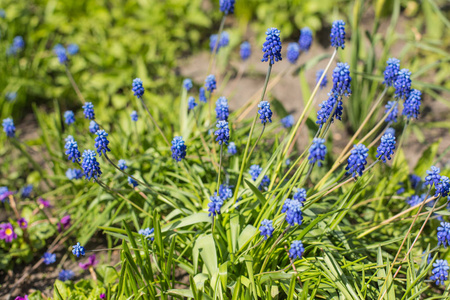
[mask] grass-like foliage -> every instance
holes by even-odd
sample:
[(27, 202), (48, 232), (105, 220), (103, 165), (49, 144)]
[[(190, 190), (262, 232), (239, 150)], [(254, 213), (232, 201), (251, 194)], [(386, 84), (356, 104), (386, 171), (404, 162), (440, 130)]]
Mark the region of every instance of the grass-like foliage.
[[(111, 113), (105, 102), (99, 102), (91, 93), (87, 97), (78, 79), (88, 75), (73, 76), (78, 57), (83, 55), (83, 45), (53, 44), (51, 55), (65, 89), (77, 97), (72, 110), (62, 111), (60, 101), (54, 100), (52, 111), (33, 104), (39, 136), (33, 145), (22, 138), (20, 126), (10, 117), (3, 120), (4, 162), (21, 170), (20, 165), (31, 166), (29, 179), (37, 185), (19, 187), (13, 182), (1, 181), (0, 196), (6, 217), (0, 225), (0, 269), (4, 272), (29, 264), (33, 265), (11, 285), (12, 291), (24, 283), (30, 274), (45, 265), (56, 265), (60, 275), (53, 288), (53, 299), (398, 299), (449, 299), (447, 245), (450, 241), (447, 204), (450, 188), (449, 171), (443, 164), (446, 152), (438, 155), (439, 142), (430, 145), (412, 169), (408, 165), (408, 150), (403, 146), (420, 115), (426, 89), (438, 94), (436, 85), (417, 84), (407, 62), (383, 53), (383, 63), (377, 66), (365, 64), (358, 51), (360, 40), (358, 22), (361, 11), (356, 10), (353, 27), (340, 20), (332, 22), (328, 36), (333, 52), (302, 63), (302, 58), (315, 41), (309, 28), (302, 28), (298, 41), (284, 48), (283, 31), (269, 27), (261, 44), (237, 43), (242, 67), (235, 77), (240, 79), (246, 71), (246, 59), (257, 55), (267, 70), (258, 95), (242, 102), (238, 109), (231, 111), (225, 92), (233, 83), (217, 64), (224, 52), (230, 50), (229, 19), (234, 12), (235, 0), (221, 0), (218, 7), (222, 18), (209, 42), (210, 52), (203, 83), (186, 78), (176, 78), (178, 89), (165, 95), (164, 73), (156, 83), (147, 77), (125, 76), (127, 87), (121, 90), (121, 99), (128, 104), (121, 112)], [(305, 76), (317, 76), (316, 84), (303, 90), (304, 104), (298, 117), (287, 115), (279, 100), (273, 99), (269, 91), (294, 69), (305, 88)], [(16, 38), (6, 51), (9, 61), (19, 66), (30, 52), (22, 39)], [(79, 264), (91, 276), (81, 279), (65, 267), (66, 259)], [(344, 144), (337, 147), (332, 135), (343, 130), (342, 119), (350, 128)], [(284, 59), (292, 65), (288, 70), (276, 70)], [(317, 73), (312, 69), (321, 60), (327, 66)], [(28, 299), (44, 299), (43, 293), (36, 291)], [(120, 256), (103, 262), (114, 253)]]

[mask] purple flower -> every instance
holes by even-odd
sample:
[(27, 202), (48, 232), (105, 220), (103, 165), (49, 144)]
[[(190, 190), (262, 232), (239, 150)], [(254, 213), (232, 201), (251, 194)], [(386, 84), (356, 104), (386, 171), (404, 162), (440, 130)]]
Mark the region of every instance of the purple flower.
[(42, 206), (46, 208), (51, 207), (50, 201), (46, 200), (42, 198), (39, 198), (38, 201)]
[(91, 267), (93, 267), (98, 264), (98, 260), (97, 262), (95, 254), (88, 257), (88, 262), (86, 263), (79, 263), (79, 267), (83, 269), (83, 270), (87, 270)]
[(14, 192), (8, 190), (8, 188), (4, 186), (5, 187), (0, 187), (0, 201), (3, 202), (10, 196), (14, 194)]
[(21, 229), (26, 229), (28, 227), (28, 223), (25, 218), (21, 218), (18, 220), (18, 224)]
[(4, 223), (0, 224), (0, 239), (6, 240), (4, 241), (8, 243), (12, 242), (12, 240), (17, 238), (17, 234), (14, 231), (14, 229), (11, 223)]
[(62, 217), (60, 221), (59, 221), (57, 225), (58, 229), (58, 232), (61, 232), (67, 228), (70, 227), (71, 219), (70, 215), (65, 215), (67, 216)]

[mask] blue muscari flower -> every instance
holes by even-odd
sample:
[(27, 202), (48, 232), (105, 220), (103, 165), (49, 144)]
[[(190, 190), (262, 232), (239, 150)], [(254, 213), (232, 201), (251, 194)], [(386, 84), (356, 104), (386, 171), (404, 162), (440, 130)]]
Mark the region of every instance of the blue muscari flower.
[(288, 166), (291, 164), (291, 161), (288, 157), (285, 161), (285, 165)]
[[(221, 33), (220, 38), (217, 45), (216, 52), (217, 53), (218, 52), (220, 48), (226, 47), (229, 43), (229, 34), (225, 31)], [(213, 52), (214, 48), (216, 46), (218, 35), (216, 34), (214, 34), (210, 36), (210, 41), (209, 45), (210, 47), (210, 51)]]
[(322, 166), (322, 161), (324, 161), (326, 153), (327, 153), (327, 149), (325, 145), (325, 140), (320, 138), (313, 138), (313, 143), (309, 150), (309, 155), (308, 159), (310, 164), (312, 164), (318, 162), (318, 167)]
[(83, 173), (82, 172), (80, 169), (75, 169), (69, 168), (66, 172), (66, 176), (69, 180), (80, 179), (83, 177)]
[(134, 109), (130, 115), (132, 121), (137, 122), (138, 120), (138, 115), (136, 111)]
[(444, 282), (448, 280), (448, 271), (450, 268), (448, 264), (447, 260), (438, 259), (434, 264), (433, 262), (433, 267), (434, 267), (432, 271), (433, 275), (430, 278), (430, 280), (436, 281), (436, 285), (442, 284), (446, 284)]
[(418, 186), (421, 181), (422, 180), (420, 176), (414, 174), (410, 174), (409, 176), (410, 184), (411, 182), (411, 186), (414, 190)]
[(258, 112), (260, 115), (260, 119), (262, 124), (265, 125), (265, 123), (270, 122), (270, 123), (272, 122), (271, 118), (272, 116), (272, 112), (270, 108), (270, 103), (266, 101), (261, 101), (258, 105), (259, 108)]
[[(324, 77), (320, 83), (320, 87), (321, 89), (325, 87), (326, 87), (326, 86), (328, 82), (326, 74), (325, 75)], [(316, 84), (318, 83), (321, 77), (324, 72), (324, 70), (322, 69), (318, 71), (317, 70), (316, 77)]]
[(5, 96), (6, 100), (10, 102), (14, 101), (15, 100), (17, 96), (17, 92), (7, 92)]
[(381, 160), (385, 163), (386, 163), (386, 159), (390, 160), (392, 154), (393, 156), (395, 148), (396, 140), (395, 142), (395, 137), (390, 134), (384, 134), (381, 138), (381, 142), (377, 150), (376, 158)]
[(183, 86), (187, 91), (191, 91), (189, 90), (192, 89), (193, 85), (192, 80), (188, 78), (187, 78), (183, 80)]
[(291, 244), (289, 252), (289, 255), (291, 259), (301, 259), (303, 254), (305, 250), (303, 245), (301, 241), (300, 240), (296, 240), (291, 243)]
[(202, 86), (199, 90), (199, 101), (205, 103), (207, 102), (207, 99), (205, 93), (205, 88), (203, 87)]
[(229, 153), (227, 154), (234, 155), (237, 153), (237, 149), (235, 144), (234, 142), (230, 142), (228, 146), (227, 152)]
[(411, 206), (415, 206), (421, 203), (425, 200), (426, 194), (421, 194), (420, 196), (418, 195), (413, 195), (407, 198), (406, 199), (406, 203), (410, 205)]
[(120, 159), (118, 162), (118, 167), (122, 170), (124, 170), (128, 168), (128, 167), (125, 160), (124, 159)]
[(226, 15), (235, 13), (234, 12), (235, 0), (220, 0), (220, 11), (224, 13)]
[(128, 177), (128, 183), (133, 186), (133, 188), (137, 186), (138, 186), (138, 182), (132, 178), (130, 177)]
[[(218, 35), (216, 34), (212, 34), (210, 37), (209, 48), (210, 46), (210, 51), (212, 52), (214, 51), (214, 47), (216, 47), (217, 39)], [(220, 40), (217, 45), (216, 52), (217, 53), (219, 51), (220, 47)]]
[(286, 213), (286, 222), (291, 226), (295, 226), (295, 224), (301, 225), (303, 220), (303, 218), (301, 208), (303, 207), (303, 203), (299, 201), (294, 199), (290, 200), (291, 199), (286, 199), (285, 206), (284, 204), (283, 209)]
[(450, 223), (446, 222), (441, 222), (439, 227), (437, 229), (437, 234), (438, 242), (437, 246), (439, 246), (442, 244), (446, 249), (447, 244), (450, 244)]
[(83, 157), (82, 165), (81, 165), (86, 179), (89, 180), (93, 177), (96, 179), (97, 177), (101, 176), (102, 172), (101, 172), (99, 164), (96, 159), (96, 155), (95, 151), (91, 150), (85, 150), (83, 153), (82, 157)]
[(394, 107), (385, 120), (385, 122), (397, 122), (398, 108), (398, 102), (396, 101), (388, 101), (388, 102), (385, 106), (385, 114), (389, 112), (393, 106), (395, 106)]
[(398, 190), (396, 192), (397, 195), (400, 195), (404, 193), (405, 191), (405, 187), (404, 189), (403, 183), (398, 183), (398, 186), (400, 186)]
[(395, 58), (389, 58), (387, 61), (387, 65), (383, 74), (384, 74), (384, 79), (383, 84), (384, 84), (388, 87), (393, 86), (397, 78), (398, 74), (400, 70), (400, 60), (399, 60)]
[(212, 93), (216, 88), (216, 80), (214, 75), (210, 74), (210, 76), (209, 74), (205, 80), (205, 84), (206, 90)]
[(361, 144), (357, 144), (359, 145), (354, 145), (354, 149), (352, 150), (350, 155), (348, 159), (348, 166), (346, 167), (347, 173), (346, 172), (347, 175), (352, 174), (353, 177), (356, 177), (357, 175), (362, 176), (366, 163), (367, 165), (368, 150), (365, 145)]
[(21, 193), (21, 197), (24, 199), (26, 198), (30, 198), (31, 193), (33, 190), (33, 185), (31, 184), (24, 186)]
[(449, 178), (445, 176), (441, 176), (439, 183), (436, 185), (435, 186), (436, 188), (435, 197), (437, 197), (440, 195), (442, 197), (447, 197), (450, 191), (450, 182)]
[(340, 97), (338, 98), (336, 94), (328, 94), (329, 97), (328, 100), (325, 100), (319, 105), (320, 109), (317, 113), (317, 119), (316, 124), (318, 124), (320, 128), (325, 124), (330, 116), (334, 109), (334, 113), (331, 117), (331, 123), (333, 123), (335, 118), (341, 121), (341, 117), (343, 112), (343, 108), (342, 104), (343, 104)]
[(395, 96), (397, 98), (403, 99), (407, 99), (408, 98), (411, 91), (411, 78), (410, 80), (411, 72), (407, 69), (403, 69), (398, 72), (397, 78), (394, 80)]
[(75, 121), (75, 117), (73, 111), (69, 110), (67, 111), (65, 111), (64, 115), (65, 123), (68, 125), (73, 124)]
[(217, 101), (216, 102), (216, 107), (215, 109), (216, 113), (216, 117), (218, 121), (220, 120), (227, 121), (229, 116), (229, 108), (227, 100), (225, 97), (219, 97)]
[(240, 46), (240, 55), (241, 59), (245, 61), (246, 60), (250, 57), (251, 53), (251, 46), (249, 42), (245, 41)]
[[(430, 252), (427, 257), (427, 264), (430, 264), (432, 261), (433, 258)], [(424, 250), (422, 254), (425, 254), (426, 250)], [(425, 256), (422, 257), (425, 258)]]
[(142, 80), (139, 78), (135, 78), (132, 83), (132, 90), (134, 94), (137, 98), (141, 98), (143, 95), (145, 91)]
[(436, 186), (439, 184), (441, 176), (439, 173), (440, 173), (440, 169), (438, 167), (432, 166), (431, 165), (431, 169), (426, 171), (427, 175), (425, 178), (425, 184), (426, 186), (431, 185), (432, 188), (433, 184)]
[(300, 30), (300, 37), (298, 43), (300, 47), (300, 50), (304, 52), (307, 52), (310, 48), (313, 40), (312, 33), (311, 29), (309, 27), (305, 27)]
[(216, 141), (218, 141), (220, 146), (221, 145), (224, 144), (228, 145), (229, 137), (229, 131), (228, 122), (223, 120), (219, 120), (216, 125), (217, 129), (218, 128), (214, 133), (217, 137), (216, 136)]
[(223, 184), (222, 183), (219, 187), (219, 191), (218, 193), (220, 198), (225, 201), (233, 196), (233, 192), (230, 186)]
[(55, 262), (56, 260), (56, 255), (48, 252), (45, 252), (42, 258), (43, 258), (44, 263), (47, 265), (49, 265)]
[(154, 228), (150, 228), (148, 227), (144, 229), (140, 229), (138, 232), (139, 234), (144, 236), (147, 239), (151, 239), (149, 240), (154, 241), (154, 237), (150, 237), (150, 235), (154, 233)]
[(192, 110), (193, 109), (198, 105), (195, 101), (195, 98), (191, 96), (188, 99), (188, 110)]
[(228, 32), (224, 31), (223, 31), (220, 36), (220, 40), (219, 43), (221, 48), (225, 47), (229, 45), (229, 36)]
[(208, 204), (209, 217), (210, 216), (214, 216), (213, 217), (220, 213), (220, 210), (223, 204), (223, 201), (219, 196), (215, 195), (210, 197), (210, 201)]
[(332, 77), (333, 83), (332, 91), (331, 92), (340, 96), (344, 95), (347, 96), (351, 94), (351, 90), (350, 86), (352, 78), (351, 78), (350, 74), (349, 65), (346, 63), (337, 63), (337, 66), (333, 71)]
[(2, 121), (3, 130), (9, 138), (10, 137), (15, 137), (15, 131), (16, 129), (12, 118), (7, 118)]
[(75, 275), (73, 271), (71, 270), (66, 270), (62, 269), (59, 274), (58, 277), (58, 279), (64, 282), (64, 281), (71, 280)]
[(65, 147), (66, 151), (65, 153), (68, 157), (68, 159), (75, 163), (75, 162), (79, 162), (81, 155), (79, 151), (77, 143), (71, 135), (69, 135), (65, 140)]
[(265, 240), (272, 236), (274, 229), (272, 222), (274, 222), (271, 220), (265, 219), (261, 222), (261, 226), (259, 227), (260, 233), (260, 235), (264, 237)]
[(274, 28), (269, 28), (266, 32), (266, 40), (263, 45), (262, 52), (264, 53), (261, 62), (265, 62), (269, 61), (270, 64), (274, 64), (275, 60), (277, 62), (282, 60), (281, 51), (282, 46), (281, 43), (280, 36), (280, 32), (278, 29)]
[(63, 64), (67, 62), (68, 60), (68, 59), (65, 47), (63, 45), (59, 44), (58, 44), (54, 46), (53, 50), (57, 57), (58, 57), (59, 63)]
[[(72, 247), (72, 253), (77, 257), (81, 256), (80, 255), (84, 256), (85, 255), (85, 251), (84, 247), (80, 245), (79, 241), (77, 244)], [(94, 153), (95, 155), (95, 152)]]
[(16, 36), (15, 38), (14, 36), (13, 43), (13, 47), (18, 50), (20, 50), (24, 48), (25, 47), (25, 43), (22, 36)]
[(67, 51), (69, 55), (73, 55), (72, 56), (77, 54), (79, 50), (79, 46), (76, 44), (72, 43), (67, 46)]
[(339, 48), (340, 46), (343, 50), (345, 46), (345, 22), (341, 20), (337, 20), (333, 22), (330, 36), (331, 40), (331, 46), (335, 48)]
[(186, 154), (186, 148), (187, 148), (181, 136), (176, 136), (172, 141), (171, 152), (172, 150), (172, 158), (176, 161), (178, 162), (185, 158)]
[(405, 100), (404, 104), (404, 108), (402, 114), (403, 115), (410, 119), (414, 118), (417, 119), (420, 113), (421, 97), (422, 93), (418, 90), (417, 89), (413, 89), (410, 93), (408, 98)]
[(300, 47), (298, 43), (290, 43), (287, 48), (287, 51), (286, 56), (288, 60), (291, 64), (295, 64), (300, 54)]
[(102, 153), (104, 154), (111, 151), (108, 147), (109, 142), (107, 138), (108, 134), (102, 129), (103, 130), (98, 130), (96, 133), (97, 137), (95, 139), (95, 146), (100, 157), (101, 157)]
[(284, 128), (289, 128), (293, 126), (294, 122), (294, 117), (291, 115), (289, 115), (287, 116), (282, 119), (281, 118), (281, 122)]
[(91, 120), (90, 123), (89, 127), (89, 131), (94, 134), (99, 130), (100, 130), (100, 128), (98, 124), (93, 120)]
[[(252, 181), (256, 181), (263, 169), (258, 165), (252, 165), (250, 168), (249, 173), (252, 177)], [(266, 187), (268, 187), (270, 183), (270, 179), (269, 178), (267, 175), (265, 175), (262, 180), (258, 188), (260, 190), (261, 190)]]
[(293, 199), (299, 201), (301, 204), (301, 206), (304, 206), (304, 202), (306, 201), (307, 193), (306, 195), (306, 190), (304, 188), (300, 188), (293, 196)]
[(390, 135), (395, 136), (395, 129), (391, 127), (390, 127), (386, 129), (385, 134), (392, 134)]
[(86, 102), (82, 107), (84, 110), (84, 114), (86, 119), (90, 119), (91, 120), (95, 119), (94, 107), (92, 103), (90, 102)]

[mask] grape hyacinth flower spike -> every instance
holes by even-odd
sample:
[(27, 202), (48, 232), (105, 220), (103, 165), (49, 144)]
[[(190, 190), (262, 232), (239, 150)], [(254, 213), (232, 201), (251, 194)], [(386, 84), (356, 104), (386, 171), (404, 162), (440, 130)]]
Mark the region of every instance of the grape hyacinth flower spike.
[(313, 143), (309, 150), (309, 155), (308, 159), (310, 164), (313, 164), (317, 162), (318, 166), (322, 166), (322, 161), (324, 161), (326, 153), (327, 153), (327, 149), (325, 145), (325, 140), (320, 138), (313, 138)]
[(303, 254), (305, 250), (303, 244), (300, 240), (296, 240), (291, 243), (291, 244), (289, 252), (289, 257), (292, 259), (301, 259)]
[(331, 46), (335, 48), (339, 48), (340, 46), (343, 50), (345, 47), (345, 37), (346, 33), (345, 32), (345, 22), (341, 20), (335, 20), (332, 25), (330, 37), (331, 39)]
[(92, 103), (90, 102), (86, 102), (82, 107), (84, 110), (84, 114), (85, 118), (91, 120), (95, 119), (94, 107)]
[(121, 169), (119, 170), (124, 170), (128, 168), (126, 161), (124, 159), (120, 159), (118, 162), (118, 167)]
[(142, 80), (139, 78), (135, 78), (132, 83), (132, 90), (135, 96), (140, 99), (143, 95), (145, 91)]
[(185, 89), (185, 90), (189, 92), (192, 89), (193, 85), (192, 80), (188, 78), (187, 78), (183, 80), (183, 86)]
[(199, 90), (199, 101), (205, 103), (207, 102), (207, 99), (205, 93), (205, 88), (203, 87), (202, 86)]
[(389, 58), (387, 61), (387, 65), (384, 72), (383, 71), (384, 77), (383, 85), (384, 84), (388, 87), (394, 86), (394, 84), (397, 78), (398, 74), (400, 70), (400, 60), (399, 60), (395, 58)]
[(441, 176), (440, 174), (440, 170), (438, 167), (432, 166), (431, 166), (430, 170), (428, 170), (426, 171), (427, 175), (425, 178), (425, 185), (431, 185), (432, 188), (433, 184), (436, 186), (439, 184)]
[(215, 217), (216, 215), (220, 214), (220, 210), (223, 204), (223, 200), (218, 196), (216, 195), (214, 195), (210, 197), (210, 201), (208, 204), (208, 208), (210, 218), (211, 216)]
[(234, 13), (235, 1), (236, 0), (220, 0), (220, 11), (224, 13), (225, 15), (232, 14)]
[(100, 169), (100, 166), (96, 159), (96, 155), (95, 151), (91, 150), (85, 150), (83, 153), (82, 157), (83, 157), (82, 165), (81, 165), (86, 179), (89, 180), (92, 178), (97, 179), (97, 177), (100, 177), (102, 173)]
[(395, 93), (395, 97), (401, 99), (406, 99), (409, 97), (411, 90), (411, 78), (410, 80), (411, 72), (407, 69), (403, 69), (399, 71), (397, 76), (394, 82)]
[(151, 237), (151, 236), (154, 232), (154, 228), (150, 228), (148, 227), (144, 229), (141, 229), (137, 232), (141, 235), (142, 235), (148, 240), (154, 241), (154, 237)]
[(293, 199), (286, 199), (285, 203), (283, 206), (282, 212), (285, 211), (286, 215), (285, 219), (287, 223), (291, 226), (295, 226), (295, 224), (301, 225), (303, 220), (302, 211), (303, 203), (297, 200)]
[(287, 51), (286, 56), (288, 60), (291, 64), (295, 64), (300, 54), (300, 47), (298, 43), (290, 43), (287, 48)]
[(265, 125), (265, 123), (269, 122), (270, 123), (272, 122), (271, 118), (272, 116), (272, 112), (270, 107), (270, 103), (266, 101), (261, 101), (258, 105), (259, 109), (258, 112), (260, 115), (259, 119), (260, 119), (262, 124)]
[(188, 99), (188, 109), (189, 111), (194, 109), (198, 104), (195, 102), (195, 98), (191, 96)]
[(245, 41), (240, 46), (240, 56), (243, 61), (246, 61), (251, 55), (251, 46), (249, 42)]
[(76, 44), (72, 44), (74, 43), (67, 45), (67, 53), (72, 56), (77, 54), (79, 51), (79, 46)]
[(441, 176), (439, 183), (436, 186), (435, 197), (438, 197), (440, 194), (440, 197), (446, 197), (449, 195), (450, 189), (450, 182), (449, 178), (445, 176)]
[(95, 146), (100, 157), (101, 157), (102, 153), (105, 154), (107, 153), (105, 152), (109, 152), (112, 151), (108, 148), (109, 142), (107, 138), (108, 134), (103, 130), (98, 130), (96, 133), (97, 137), (95, 139)]
[(450, 223), (446, 222), (441, 222), (439, 227), (437, 229), (437, 234), (438, 242), (437, 246), (440, 246), (441, 244), (446, 248), (448, 243), (449, 245), (450, 243)]
[(65, 147), (66, 151), (65, 153), (68, 157), (68, 159), (75, 163), (80, 161), (81, 155), (80, 151), (79, 151), (77, 143), (71, 135), (69, 135), (65, 140)]
[(48, 252), (45, 252), (42, 258), (43, 258), (44, 263), (47, 265), (49, 265), (55, 262), (56, 260), (56, 255)]
[(138, 120), (138, 115), (136, 111), (134, 109), (130, 115), (131, 119), (133, 122), (137, 122)]
[[(326, 87), (328, 82), (326, 74), (325, 74), (321, 82), (320, 83), (320, 89), (324, 88), (325, 87)], [(318, 84), (320, 79), (324, 72), (324, 70), (322, 69), (318, 71), (317, 70), (316, 77), (316, 84)]]
[[(396, 101), (388, 101), (388, 102), (385, 106), (385, 114), (389, 112), (390, 110), (390, 112), (386, 119), (385, 118), (385, 122), (392, 122), (396, 123), (397, 122), (398, 108), (398, 102)], [(392, 112), (391, 110), (392, 108)]]
[(413, 89), (410, 93), (408, 98), (405, 100), (404, 104), (404, 108), (402, 114), (403, 115), (410, 119), (414, 118), (417, 119), (420, 113), (421, 98), (422, 92), (416, 89)]
[(270, 61), (269, 62), (272, 66), (274, 63), (282, 60), (281, 51), (282, 47), (280, 37), (280, 31), (276, 28), (269, 28), (266, 32), (266, 40), (263, 45), (262, 52), (264, 53), (261, 61), (264, 62)]
[(65, 124), (69, 125), (75, 123), (75, 117), (73, 111), (69, 110), (67, 112), (66, 110), (64, 114)]
[(395, 142), (395, 137), (388, 133), (388, 134), (385, 133), (381, 138), (381, 142), (377, 150), (376, 158), (381, 160), (385, 163), (386, 163), (386, 159), (389, 160), (391, 159), (391, 155), (395, 154), (394, 153), (396, 141)]
[(65, 64), (68, 60), (67, 52), (66, 51), (65, 47), (60, 44), (58, 44), (54, 46), (53, 51), (56, 55), (58, 59), (60, 64)]
[(366, 163), (367, 165), (368, 150), (365, 145), (361, 144), (357, 144), (359, 145), (354, 145), (354, 149), (352, 150), (350, 155), (348, 159), (348, 164), (346, 168), (347, 172), (346, 175), (352, 174), (353, 177), (356, 177), (357, 175), (362, 176), (365, 168)]
[(228, 146), (227, 152), (229, 153), (227, 154), (234, 155), (237, 153), (237, 149), (235, 144), (234, 142), (230, 142)]
[(91, 119), (89, 127), (89, 131), (94, 134), (99, 130), (100, 130), (100, 128), (98, 124), (97, 125), (96, 121), (92, 120)]
[(214, 75), (210, 74), (210, 76), (209, 74), (205, 80), (205, 86), (206, 90), (210, 92), (211, 94), (216, 88), (216, 80)]
[(309, 27), (305, 27), (300, 30), (300, 37), (298, 43), (299, 46), (301, 51), (306, 52), (310, 49), (311, 45), (313, 40), (312, 33), (311, 29)]
[(306, 195), (306, 190), (303, 188), (301, 188), (293, 195), (293, 199), (298, 201), (300, 202), (302, 207), (304, 206), (304, 202), (306, 201), (307, 193)]
[(218, 194), (221, 199), (225, 201), (233, 196), (233, 192), (230, 186), (229, 186), (225, 184), (221, 184), (219, 187), (219, 191)]
[(138, 186), (138, 182), (131, 177), (128, 177), (128, 183), (134, 188)]
[(333, 71), (332, 77), (333, 83), (332, 91), (331, 92), (339, 96), (343, 95), (347, 96), (352, 93), (351, 92), (350, 84), (352, 79), (350, 75), (349, 65), (346, 63), (337, 63), (337, 66)]
[(317, 119), (316, 124), (318, 124), (320, 128), (325, 124), (326, 124), (331, 115), (331, 118), (330, 123), (333, 123), (335, 118), (341, 121), (341, 117), (343, 112), (343, 108), (341, 99), (338, 95), (334, 93), (330, 93), (328, 99), (323, 101), (320, 105), (319, 104), (320, 109), (317, 113)]
[(185, 158), (186, 154), (186, 150), (187, 148), (181, 136), (176, 136), (172, 141), (171, 152), (172, 150), (172, 158), (176, 161), (178, 162)]
[(7, 118), (2, 121), (3, 131), (6, 133), (7, 137), (15, 137), (15, 133), (16, 129), (12, 118)]
[(75, 275), (73, 271), (71, 270), (66, 270), (62, 269), (59, 274), (58, 277), (58, 279), (64, 282), (65, 281), (71, 280)]
[(261, 226), (259, 227), (260, 233), (260, 235), (264, 237), (265, 240), (272, 236), (274, 229), (272, 222), (272, 220), (265, 219), (261, 222)]
[(434, 263), (433, 264), (433, 269), (432, 271), (433, 275), (429, 279), (435, 281), (436, 285), (445, 284), (445, 281), (449, 280), (448, 279), (448, 271), (450, 268), (448, 264), (447, 260), (439, 259)]
[(72, 253), (77, 257), (86, 255), (85, 254), (85, 248), (82, 246), (81, 246), (79, 242), (77, 244), (72, 247)]
[(228, 122), (223, 120), (221, 120), (217, 122), (216, 127), (218, 128), (215, 132), (214, 134), (217, 136), (215, 140), (219, 142), (219, 145), (226, 144), (224, 145), (228, 145), (229, 138), (230, 136), (229, 131)]
[(229, 108), (227, 99), (224, 97), (219, 97), (217, 101), (216, 102), (216, 107), (215, 109), (216, 113), (216, 117), (218, 121), (222, 120), (224, 121), (228, 121), (229, 113)]
[(287, 129), (292, 127), (294, 123), (294, 117), (291, 115), (289, 115), (287, 116), (282, 119), (281, 118), (281, 122), (283, 126), (283, 127)]

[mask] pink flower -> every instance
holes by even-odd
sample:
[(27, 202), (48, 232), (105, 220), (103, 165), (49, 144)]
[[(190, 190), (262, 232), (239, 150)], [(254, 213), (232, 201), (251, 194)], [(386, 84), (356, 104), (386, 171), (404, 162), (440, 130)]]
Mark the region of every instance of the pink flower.
[(82, 269), (86, 270), (90, 268), (91, 267), (93, 267), (98, 264), (98, 260), (97, 262), (96, 258), (95, 254), (90, 256), (89, 255), (88, 262), (83, 264), (84, 263), (79, 263), (79, 265)]
[(42, 198), (39, 198), (38, 201), (42, 206), (48, 208), (46, 207), (51, 207), (50, 201), (46, 200)]
[(106, 295), (107, 294), (104, 293), (100, 294), (100, 299), (106, 299)]
[(12, 240), (17, 238), (17, 234), (14, 231), (14, 229), (11, 223), (3, 223), (1, 224), (0, 225), (0, 239), (2, 239), (9, 243), (10, 242), (12, 242)]
[(28, 300), (28, 295), (23, 296), (25, 297), (18, 296), (14, 299), (16, 300)]
[(64, 230), (69, 227), (70, 227), (71, 218), (70, 215), (65, 215), (67, 216), (62, 217), (60, 221), (57, 226), (58, 226), (58, 231), (60, 232)]

